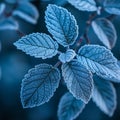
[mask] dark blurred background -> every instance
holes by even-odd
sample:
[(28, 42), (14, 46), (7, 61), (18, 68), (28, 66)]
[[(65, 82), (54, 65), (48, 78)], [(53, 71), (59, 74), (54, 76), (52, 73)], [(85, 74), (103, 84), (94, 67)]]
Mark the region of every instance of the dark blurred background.
[[(43, 61), (44, 60), (34, 58), (27, 55), (21, 51), (17, 50), (12, 44), (20, 38), (16, 31), (4, 30), (5, 31), (0, 31), (0, 44), (1, 48), (0, 59), (1, 72), (0, 77), (1, 75), (0, 86), (0, 120), (57, 120), (57, 111), (58, 105), (60, 98), (67, 90), (65, 86), (61, 83), (54, 96), (49, 102), (39, 107), (28, 109), (23, 109), (21, 104), (20, 97), (21, 82), (24, 76), (30, 68), (32, 68), (36, 65), (41, 63), (42, 62), (47, 62), (51, 64), (55, 64), (56, 58)], [(120, 84), (114, 84), (117, 94), (118, 98), (117, 100), (118, 104), (115, 113), (111, 118), (107, 116), (102, 112), (99, 109), (91, 100), (86, 106), (82, 113), (76, 120), (120, 120)], [(37, 8), (39, 11), (40, 16), (37, 24), (35, 25), (30, 24), (21, 19), (16, 18), (19, 22), (20, 29), (26, 34), (32, 33), (35, 32), (41, 32), (48, 33), (48, 32), (45, 25), (44, 18), (44, 13), (46, 9), (47, 4), (52, 2), (43, 2), (39, 0), (34, 1), (36, 2), (32, 2)], [(83, 31), (84, 31), (85, 23), (89, 16), (88, 12), (83, 12), (79, 11), (73, 7), (69, 4), (64, 4), (64, 2), (60, 0), (57, 3), (56, 0), (53, 0), (52, 3), (53, 3), (64, 6), (66, 8), (74, 15), (77, 20), (79, 27), (79, 35), (78, 40)], [(120, 17), (116, 17), (113, 21), (114, 24), (117, 31), (118, 39), (116, 45), (113, 49), (112, 51), (114, 55), (115, 56), (116, 56), (119, 61), (120, 59)], [(91, 28), (89, 32), (91, 43), (96, 44), (100, 44), (102, 45), (94, 34), (92, 29)], [(101, 17), (108, 16), (108, 14), (107, 13), (103, 13)]]

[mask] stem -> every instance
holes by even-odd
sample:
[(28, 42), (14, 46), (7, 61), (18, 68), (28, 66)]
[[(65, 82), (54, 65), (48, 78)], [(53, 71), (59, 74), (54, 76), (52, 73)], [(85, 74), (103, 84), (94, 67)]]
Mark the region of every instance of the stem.
[(80, 46), (80, 45), (83, 40), (82, 36), (77, 43), (76, 45), (77, 47)]
[(84, 31), (83, 36), (85, 39), (87, 44), (90, 44), (90, 41), (88, 35), (89, 28), (93, 19), (97, 16), (97, 12), (93, 12), (95, 13), (92, 13), (89, 17), (88, 21), (86, 23), (86, 27)]
[(90, 29), (86, 29), (86, 30), (83, 36), (84, 36), (85, 39), (87, 44), (90, 44), (90, 41), (88, 35), (88, 30)]
[(11, 11), (7, 13), (6, 10), (4, 13), (5, 17), (9, 17), (12, 16), (13, 12), (17, 7), (18, 5), (18, 0), (14, 5)]
[(90, 44), (90, 41), (88, 35), (89, 28), (93, 19), (97, 16), (97, 12), (95, 12), (90, 15), (88, 20), (87, 20), (85, 29), (83, 35), (79, 38), (81, 39), (77, 42), (76, 46), (79, 47), (84, 37), (85, 39), (87, 44)]
[(61, 50), (60, 52), (59, 50), (57, 54), (60, 55), (61, 54)]
[(90, 15), (88, 21), (86, 23), (86, 27), (84, 31), (83, 36), (85, 39), (87, 44), (90, 44), (90, 41), (88, 35), (89, 28), (91, 24), (92, 21), (96, 15), (96, 13), (94, 13)]
[(90, 15), (88, 20), (87, 23), (88, 24), (90, 25), (93, 19), (97, 16), (97, 12), (95, 12)]
[(17, 29), (16, 31), (19, 36), (22, 37), (26, 35), (21, 31), (21, 30)]
[(111, 21), (117, 16), (113, 14), (107, 17), (105, 18)]
[(60, 64), (61, 64), (63, 63), (59, 61), (53, 66), (57, 68), (57, 66), (58, 68)]

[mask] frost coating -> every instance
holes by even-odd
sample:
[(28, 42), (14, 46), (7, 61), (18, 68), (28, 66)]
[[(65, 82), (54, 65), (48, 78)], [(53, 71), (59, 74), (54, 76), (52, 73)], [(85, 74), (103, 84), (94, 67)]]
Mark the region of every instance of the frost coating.
[(94, 73), (95, 73), (99, 76), (107, 80), (110, 80), (114, 82), (120, 82), (120, 68), (117, 64), (117, 60), (113, 55), (110, 50), (109, 50), (102, 46), (96, 45), (85, 45), (79, 49), (78, 53), (77, 58), (80, 63), (85, 66), (91, 71)]
[[(62, 64), (62, 75), (65, 81), (67, 87), (70, 93), (65, 94), (60, 101), (58, 113), (59, 120), (71, 120), (76, 118), (82, 111), (86, 103), (88, 103), (91, 97), (93, 97), (93, 99), (99, 108), (105, 113), (110, 116), (112, 116), (114, 111), (116, 107), (116, 100), (115, 102), (116, 96), (113, 86), (107, 81), (105, 82), (95, 81), (94, 86), (91, 72), (103, 78), (107, 80), (111, 80), (115, 82), (120, 82), (120, 69), (117, 63), (117, 59), (113, 55), (110, 50), (109, 50), (104, 47), (97, 45), (86, 45), (80, 48), (78, 52), (77, 59), (73, 59), (76, 55), (75, 51), (69, 48), (73, 48), (74, 46), (70, 46), (74, 43), (78, 34), (77, 24), (73, 16), (65, 9), (61, 7), (54, 5), (48, 5), (46, 13), (46, 17), (45, 17), (48, 30), (53, 36), (57, 41), (56, 43), (50, 36), (43, 33), (34, 33), (21, 38), (18, 42), (15, 43), (18, 49), (20, 49), (30, 55), (35, 57), (44, 59), (48, 58), (52, 58), (54, 56), (58, 53), (60, 53), (59, 60), (54, 66), (46, 64), (41, 64), (30, 70), (24, 78), (22, 82), (21, 94), (21, 98), (22, 104), (24, 108), (29, 108), (41, 105), (50, 100), (59, 84), (60, 78), (60, 73), (56, 67)], [(57, 42), (66, 48), (67, 49), (66, 53), (61, 53), (61, 51), (58, 52), (58, 46)], [(78, 47), (79, 45), (76, 43), (75, 45)], [(73, 49), (77, 51), (77, 47)], [(109, 96), (113, 96), (113, 98), (109, 98)], [(98, 104), (98, 97), (100, 101)], [(109, 42), (107, 40), (107, 46), (108, 44)], [(92, 92), (94, 95), (92, 96)]]
[(37, 106), (44, 104), (44, 103), (49, 101), (50, 97), (51, 98), (58, 87), (60, 79), (60, 74), (58, 69), (48, 64), (41, 64), (36, 66), (34, 67), (36, 68), (34, 68), (30, 70), (29, 70), (28, 74), (26, 74), (22, 82), (21, 94), (21, 98), (22, 104), (24, 108), (29, 108)]
[(54, 41), (53, 40), (50, 36), (45, 34), (46, 33), (35, 33), (31, 34), (21, 38), (20, 40), (13, 44), (17, 47), (17, 48), (25, 52), (25, 53), (31, 55), (29, 56), (33, 56), (37, 58), (41, 58), (43, 59), (50, 58), (56, 55), (58, 51), (57, 52), (58, 46), (58, 44)]
[(63, 63), (70, 62), (76, 55), (75, 51), (71, 49), (68, 49), (65, 53), (61, 53), (59, 57), (59, 60)]
[(68, 0), (69, 3), (79, 10), (86, 11), (97, 11), (97, 9), (96, 4), (94, 0)]
[(78, 36), (78, 28), (77, 23), (73, 15), (71, 15), (71, 13), (67, 11), (68, 10), (61, 7), (59, 7), (55, 5), (48, 5), (47, 9), (45, 13), (45, 19), (46, 25), (48, 29), (48, 30), (52, 35), (53, 37), (57, 42), (65, 47), (66, 47), (73, 44)]
[(91, 73), (86, 69), (87, 68), (83, 66), (83, 65), (76, 61), (71, 61), (71, 62), (63, 64), (62, 67), (62, 75), (69, 90), (73, 95), (76, 99), (81, 100), (86, 103), (88, 103), (89, 99), (90, 100), (93, 88), (93, 82)]

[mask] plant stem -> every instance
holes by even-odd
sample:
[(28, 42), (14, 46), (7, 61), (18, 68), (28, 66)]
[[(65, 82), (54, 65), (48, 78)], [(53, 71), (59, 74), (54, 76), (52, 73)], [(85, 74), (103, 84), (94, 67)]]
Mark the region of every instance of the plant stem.
[(22, 37), (26, 35), (21, 31), (21, 30), (17, 29), (16, 31), (19, 36)]
[(111, 21), (117, 16), (113, 14), (107, 17), (105, 18)]
[(14, 5), (11, 11), (7, 13), (5, 10), (4, 15), (6, 17), (8, 17), (12, 16), (13, 12), (17, 7), (18, 5), (18, 0)]
[(93, 12), (95, 13), (92, 13), (89, 17), (88, 21), (86, 23), (86, 27), (83, 35), (85, 39), (87, 44), (90, 44), (90, 41), (88, 35), (89, 28), (93, 19), (97, 16), (97, 12)]
[(59, 61), (53, 66), (57, 68), (57, 66), (58, 68), (60, 64), (61, 64), (63, 63)]
[(90, 15), (88, 20), (87, 20), (85, 29), (83, 34), (78, 41), (76, 45), (76, 47), (79, 47), (84, 37), (85, 39), (87, 44), (90, 44), (90, 41), (88, 35), (89, 28), (93, 19), (97, 16), (97, 12), (95, 12)]

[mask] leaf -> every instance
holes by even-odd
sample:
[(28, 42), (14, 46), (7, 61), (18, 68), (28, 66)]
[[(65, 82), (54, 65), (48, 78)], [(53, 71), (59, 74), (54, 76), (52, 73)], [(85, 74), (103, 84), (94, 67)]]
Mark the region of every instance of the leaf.
[(108, 81), (106, 81), (103, 79), (97, 76), (95, 76), (94, 79), (94, 84), (95, 84), (92, 98), (93, 100), (96, 104), (103, 112), (109, 116), (112, 116), (116, 108), (117, 101), (116, 100), (116, 94), (114, 86)]
[(76, 55), (75, 51), (71, 49), (68, 49), (65, 53), (61, 53), (59, 57), (59, 60), (63, 63), (70, 62)]
[(28, 2), (19, 2), (18, 7), (14, 10), (13, 15), (13, 16), (17, 16), (23, 19), (28, 22), (33, 23), (31, 24), (36, 24), (39, 17), (39, 15), (38, 11), (35, 6)]
[(62, 67), (62, 74), (66, 84), (67, 84), (67, 87), (71, 93), (72, 93), (75, 98), (81, 100), (86, 103), (88, 103), (89, 99), (90, 100), (92, 92), (93, 86), (92, 75), (83, 65), (76, 61), (71, 61), (71, 62), (63, 64)]
[(0, 30), (17, 30), (18, 28), (18, 24), (14, 19), (10, 17), (10, 18), (0, 20)]
[(0, 3), (0, 15), (4, 12), (6, 5), (4, 3)]
[(105, 11), (111, 14), (120, 15), (120, 0), (105, 0), (104, 3), (104, 7)]
[(115, 45), (117, 38), (117, 34), (115, 29), (112, 23), (108, 20), (104, 18), (100, 18), (96, 19), (96, 20), (92, 22), (92, 27), (95, 33), (100, 40), (107, 48), (112, 49)]
[(69, 92), (65, 94), (64, 95), (61, 99), (58, 107), (58, 116), (59, 120), (72, 120), (76, 118), (83, 110), (85, 106), (85, 104), (80, 100), (75, 99)]
[(53, 36), (53, 38), (57, 40), (57, 42), (65, 47), (66, 47), (73, 44), (75, 41), (78, 35), (78, 27), (75, 19), (73, 15), (65, 9), (61, 7), (59, 7), (55, 5), (48, 5), (47, 9), (45, 13), (45, 21), (47, 25), (48, 30)]
[(107, 80), (110, 80), (114, 82), (120, 82), (120, 68), (117, 64), (117, 60), (113, 55), (110, 50), (109, 50), (102, 46), (96, 45), (86, 45), (82, 47), (81, 47), (78, 52), (77, 58), (79, 62), (87, 68), (94, 73), (95, 73), (99, 76)]
[(94, 0), (68, 0), (69, 3), (79, 10), (84, 11), (97, 11), (97, 9), (96, 4)]
[(23, 37), (18, 41), (13, 44), (19, 49), (25, 52), (25, 53), (31, 55), (29, 56), (33, 56), (37, 58), (41, 58), (43, 59), (50, 58), (56, 55), (58, 51), (57, 52), (58, 46), (57, 42), (53, 41), (53, 40), (50, 36), (43, 33), (32, 33), (34, 34), (27, 35), (24, 37)]
[(29, 71), (27, 75), (26, 74), (22, 82), (21, 94), (21, 98), (22, 104), (24, 108), (29, 108), (37, 106), (44, 104), (44, 103), (49, 101), (50, 97), (51, 98), (58, 87), (60, 80), (60, 73), (57, 68), (54, 68), (53, 66), (46, 64), (42, 64), (38, 65), (34, 68), (30, 70)]

